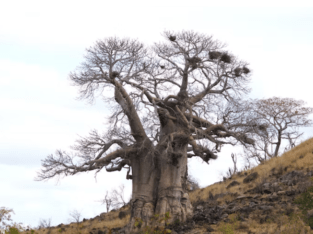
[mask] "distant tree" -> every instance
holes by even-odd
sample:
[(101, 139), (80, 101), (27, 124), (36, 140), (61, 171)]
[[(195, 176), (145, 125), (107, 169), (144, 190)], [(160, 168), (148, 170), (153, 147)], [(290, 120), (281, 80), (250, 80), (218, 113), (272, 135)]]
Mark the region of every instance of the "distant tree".
[(110, 195), (109, 196), (109, 191), (106, 191), (106, 193), (104, 199), (100, 201), (101, 203), (106, 205), (106, 209), (108, 213), (109, 212), (111, 207), (112, 207), (113, 200), (112, 199)]
[(187, 181), (189, 186), (188, 190), (191, 191), (192, 191), (196, 190), (200, 188), (198, 181), (192, 176), (188, 174), (187, 179)]
[(295, 100), (291, 98), (282, 98), (274, 97), (269, 99), (254, 100), (250, 103), (251, 111), (256, 119), (259, 123), (256, 127), (256, 141), (254, 146), (247, 146), (245, 150), (247, 158), (254, 158), (258, 160), (258, 162), (262, 162), (270, 158), (278, 156), (283, 140), (288, 140), (289, 145), (289, 149), (295, 146), (296, 140), (304, 133), (299, 133), (299, 127), (307, 127), (312, 125), (312, 120), (307, 117), (313, 112), (313, 108), (302, 106), (306, 103), (301, 100)]
[[(22, 223), (20, 223), (12, 222), (12, 221), (11, 217), (11, 213), (15, 214), (14, 213), (13, 209), (9, 209), (5, 207), (1, 207), (0, 210), (0, 229), (2, 229), (8, 232), (9, 232), (10, 228), (15, 228), (20, 231), (25, 231), (26, 229)], [(13, 223), (9, 224), (8, 221)]]
[(121, 207), (121, 206), (125, 206), (127, 203), (125, 199), (124, 191), (125, 187), (123, 184), (121, 185), (120, 185), (118, 189), (113, 189), (111, 199), (112, 197), (112, 207), (113, 205), (114, 209), (117, 209)]
[(38, 227), (38, 229), (44, 228), (48, 228), (51, 227), (51, 218), (47, 219), (49, 220), (41, 219), (40, 219)]
[(117, 209), (121, 207), (121, 206), (125, 206), (127, 203), (125, 199), (124, 192), (125, 187), (122, 183), (117, 190), (115, 187), (110, 193), (110, 195), (108, 191), (107, 190), (104, 199), (99, 201), (106, 205), (107, 212), (109, 212), (111, 207), (112, 208)]
[(245, 163), (243, 167), (243, 171), (245, 171), (249, 170), (254, 167), (256, 166), (256, 165), (252, 163), (249, 157), (244, 157), (244, 159)]
[(81, 219), (81, 214), (78, 210), (74, 209), (75, 210), (71, 211), (69, 215), (70, 215), (71, 219), (71, 221), (73, 221), (77, 223), (79, 223)]
[(229, 168), (227, 172), (227, 176), (228, 178), (232, 178), (232, 176), (236, 174), (238, 172), (237, 163), (237, 158), (236, 154), (232, 153), (231, 156), (233, 163), (233, 169)]
[[(138, 40), (120, 39), (115, 37), (97, 41), (95, 45), (87, 49), (85, 60), (70, 76), (71, 82), (80, 89), (80, 97), (92, 102), (99, 93), (112, 108), (112, 114), (108, 121), (110, 125), (104, 135), (95, 130), (87, 137), (81, 138), (73, 148), (74, 154), (58, 150), (55, 156), (50, 155), (42, 161), (42, 169), (36, 180), (45, 180), (63, 175), (74, 175), (78, 173), (96, 170), (96, 174), (104, 168), (107, 172), (120, 171), (124, 168), (128, 170), (126, 178), (132, 180), (133, 186), (131, 206), (132, 214), (129, 227), (133, 227), (136, 218), (142, 218), (145, 226), (156, 212), (162, 216), (167, 212), (172, 213), (170, 222), (177, 219), (184, 221), (192, 216), (192, 207), (187, 194), (187, 179), (188, 171), (187, 162), (189, 158), (198, 157), (207, 163), (212, 159), (216, 159), (223, 145), (254, 144), (254, 140), (250, 136), (253, 127), (247, 121), (220, 115), (215, 119), (216, 110), (222, 102), (233, 102), (233, 100), (241, 100), (243, 95), (249, 93), (250, 70), (247, 63), (240, 60), (225, 50), (225, 45), (209, 36), (191, 31), (176, 32), (164, 31), (165, 42), (157, 43), (147, 49)], [(242, 112), (237, 112), (238, 117)]]

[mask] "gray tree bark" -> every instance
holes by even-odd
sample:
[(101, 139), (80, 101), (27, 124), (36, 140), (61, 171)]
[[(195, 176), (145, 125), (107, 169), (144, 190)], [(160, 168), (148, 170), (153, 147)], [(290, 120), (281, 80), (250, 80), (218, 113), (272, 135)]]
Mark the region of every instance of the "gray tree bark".
[[(163, 114), (165, 110), (159, 109), (160, 121), (162, 124), (161, 128), (160, 143), (152, 150), (153, 146), (148, 144), (143, 149), (141, 155), (131, 158), (133, 191), (132, 194), (131, 207), (132, 211), (131, 216), (131, 221), (129, 225), (129, 230), (134, 229), (136, 217), (143, 221), (143, 226), (151, 225), (151, 219), (156, 214), (162, 217), (168, 212), (170, 215), (169, 222), (177, 220), (183, 222), (192, 217), (192, 206), (190, 202), (187, 187), (187, 177), (188, 173), (187, 162), (187, 155), (188, 135), (183, 134), (187, 129), (176, 123), (171, 119), (166, 118)], [(181, 132), (181, 136), (175, 138), (172, 134), (175, 132)]]

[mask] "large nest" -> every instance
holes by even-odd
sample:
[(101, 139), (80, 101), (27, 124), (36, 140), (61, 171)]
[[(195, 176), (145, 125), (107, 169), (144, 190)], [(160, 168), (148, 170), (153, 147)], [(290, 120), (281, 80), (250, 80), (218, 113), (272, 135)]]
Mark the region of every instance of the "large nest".
[(268, 126), (266, 125), (268, 124), (262, 124), (258, 126), (259, 130), (266, 132)]
[(169, 36), (169, 40), (173, 42), (176, 40), (176, 36), (171, 36), (173, 35)]
[(239, 67), (238, 67), (234, 69), (234, 73), (236, 77), (239, 77), (241, 75), (242, 69)]
[(246, 67), (245, 66), (241, 69), (244, 71), (242, 72), (246, 74), (250, 73), (250, 70)]
[(111, 74), (111, 78), (115, 78), (119, 76), (119, 72), (115, 71), (114, 70)]
[(187, 60), (191, 65), (195, 65), (200, 62), (203, 61), (198, 57), (195, 56), (191, 58), (187, 58)]
[(231, 63), (231, 56), (226, 53), (223, 53), (221, 56), (220, 60), (224, 62), (225, 63)]
[(209, 58), (212, 59), (217, 59), (221, 56), (221, 52), (215, 51), (210, 51), (209, 54)]

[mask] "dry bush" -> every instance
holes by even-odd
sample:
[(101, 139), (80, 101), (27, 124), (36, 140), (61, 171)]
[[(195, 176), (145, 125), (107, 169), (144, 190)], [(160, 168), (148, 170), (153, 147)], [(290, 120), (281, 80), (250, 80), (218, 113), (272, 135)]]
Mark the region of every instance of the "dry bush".
[(37, 228), (38, 229), (44, 228), (48, 228), (51, 227), (51, 218), (50, 218), (46, 220), (44, 219), (40, 219), (39, 224)]
[(78, 210), (74, 209), (75, 210), (71, 211), (69, 215), (70, 215), (71, 219), (68, 221), (72, 222), (71, 221), (78, 223), (79, 223), (82, 216), (80, 212)]

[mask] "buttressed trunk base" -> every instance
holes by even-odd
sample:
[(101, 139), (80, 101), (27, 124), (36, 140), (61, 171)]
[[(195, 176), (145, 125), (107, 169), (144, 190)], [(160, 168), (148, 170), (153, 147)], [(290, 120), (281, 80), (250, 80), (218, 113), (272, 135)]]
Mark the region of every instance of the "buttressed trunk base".
[[(160, 141), (161, 146), (163, 141), (163, 147), (157, 147), (153, 151), (147, 149), (148, 154), (143, 154), (134, 158), (131, 163), (132, 167), (132, 171), (133, 189), (131, 205), (132, 212), (131, 215), (131, 219), (128, 227), (129, 233), (139, 228), (135, 227), (136, 219), (141, 224), (140, 227), (159, 225), (164, 225), (164, 222), (153, 222), (153, 220), (158, 221), (168, 212), (170, 216), (167, 221), (170, 223), (177, 220), (183, 222), (192, 217), (192, 206), (190, 202), (187, 187), (187, 177), (188, 173), (187, 168), (187, 141), (180, 144), (174, 140), (175, 141), (170, 141), (168, 136), (164, 136)], [(155, 220), (156, 216), (160, 217)]]

